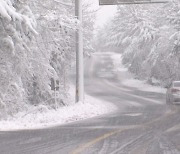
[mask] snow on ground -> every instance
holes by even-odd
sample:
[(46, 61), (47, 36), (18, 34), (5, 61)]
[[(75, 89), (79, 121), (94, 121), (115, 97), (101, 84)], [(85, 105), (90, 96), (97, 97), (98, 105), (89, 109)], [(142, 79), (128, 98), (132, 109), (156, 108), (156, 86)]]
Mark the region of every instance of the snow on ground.
[[(166, 89), (161, 87), (155, 86), (150, 85), (145, 82), (147, 81), (142, 81), (135, 79), (134, 78), (133, 73), (132, 75), (124, 65), (123, 67), (122, 60), (122, 56), (121, 54), (111, 53), (111, 57), (113, 60), (115, 71), (119, 73), (119, 77), (121, 81), (122, 84), (129, 87), (137, 88), (139, 90), (144, 91), (155, 92), (162, 93), (166, 93)], [(108, 54), (110, 54), (109, 52)]]
[(122, 84), (126, 86), (137, 88), (139, 90), (144, 91), (155, 92), (162, 93), (166, 93), (166, 89), (161, 87), (149, 85), (150, 84), (145, 83), (145, 81), (141, 81), (136, 79), (127, 79), (129, 80), (125, 80)]
[[(90, 118), (104, 114), (111, 113), (109, 112), (113, 112), (117, 109), (116, 108), (113, 104), (99, 100), (87, 95), (85, 95), (85, 103), (80, 102), (76, 104), (75, 105), (73, 99), (71, 99), (71, 105), (60, 108), (56, 110), (50, 110), (48, 109), (44, 106), (39, 107), (39, 109), (31, 109), (28, 113), (22, 112), (16, 115), (16, 116), (5, 121), (0, 121), (0, 131), (7, 131), (23, 129), (33, 129), (49, 127), (56, 126), (89, 118)], [(71, 94), (75, 93), (73, 88), (71, 88)]]

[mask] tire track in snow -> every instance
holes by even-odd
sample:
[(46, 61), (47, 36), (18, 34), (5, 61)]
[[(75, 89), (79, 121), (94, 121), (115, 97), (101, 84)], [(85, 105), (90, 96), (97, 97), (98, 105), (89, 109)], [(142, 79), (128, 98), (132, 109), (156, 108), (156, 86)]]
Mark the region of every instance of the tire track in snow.
[(160, 154), (158, 153), (167, 154), (179, 154), (180, 152), (173, 143), (164, 136), (159, 136), (161, 137), (156, 137), (151, 143), (148, 148), (146, 154)]
[(162, 137), (160, 140), (160, 147), (163, 151), (164, 154), (179, 154), (180, 152), (172, 142), (165, 137)]
[(148, 141), (153, 139), (153, 135), (151, 131), (150, 132), (144, 133), (145, 134), (139, 136), (133, 140), (131, 140), (125, 144), (123, 145), (119, 148), (114, 151), (113, 151), (110, 153), (108, 154), (124, 154), (129, 153), (136, 148), (138, 147), (136, 146), (139, 146)]

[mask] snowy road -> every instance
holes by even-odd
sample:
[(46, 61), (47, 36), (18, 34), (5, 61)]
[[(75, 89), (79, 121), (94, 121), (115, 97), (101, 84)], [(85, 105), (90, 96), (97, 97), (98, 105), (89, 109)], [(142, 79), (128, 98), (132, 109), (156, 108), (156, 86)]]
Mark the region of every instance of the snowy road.
[(0, 154), (180, 154), (180, 111), (179, 106), (173, 106), (173, 109), (169, 109), (165, 104), (165, 97), (163, 93), (150, 91), (141, 91), (140, 89), (133, 87), (124, 85), (122, 81), (130, 77), (129, 73), (123, 70), (118, 72), (118, 74), (114, 71), (113, 62), (111, 56), (107, 54), (103, 55), (97, 54), (87, 61), (85, 69), (86, 71), (85, 87), (88, 94), (92, 96), (115, 104), (119, 110), (115, 113), (94, 118), (62, 126), (45, 129), (19, 131), (13, 132), (0, 132)]

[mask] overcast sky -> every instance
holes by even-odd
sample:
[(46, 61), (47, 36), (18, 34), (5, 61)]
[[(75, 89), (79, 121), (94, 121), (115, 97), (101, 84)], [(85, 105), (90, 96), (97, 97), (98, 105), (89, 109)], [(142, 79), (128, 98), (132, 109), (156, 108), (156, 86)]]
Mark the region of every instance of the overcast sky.
[(99, 0), (93, 0), (94, 2), (94, 7), (98, 9), (99, 9), (97, 14), (96, 27), (102, 26), (107, 20), (113, 16), (116, 11), (116, 7), (115, 5), (113, 6), (100, 6), (99, 8)]

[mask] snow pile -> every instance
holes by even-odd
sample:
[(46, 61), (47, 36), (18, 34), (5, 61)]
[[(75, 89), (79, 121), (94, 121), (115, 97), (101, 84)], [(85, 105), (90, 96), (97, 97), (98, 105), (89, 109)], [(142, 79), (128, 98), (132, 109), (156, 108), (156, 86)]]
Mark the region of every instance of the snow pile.
[(54, 126), (67, 123), (76, 121), (93, 117), (100, 115), (105, 114), (112, 112), (116, 110), (115, 106), (107, 102), (103, 102), (94, 98), (90, 96), (86, 95), (85, 98), (85, 103), (78, 102), (80, 103), (75, 104), (71, 102), (73, 105), (63, 107), (56, 110), (49, 110), (46, 106), (40, 105), (37, 110), (37, 107), (35, 107), (28, 112), (22, 112), (11, 118), (6, 121), (0, 121), (0, 131), (4, 131), (18, 129), (32, 129), (46, 127)]

